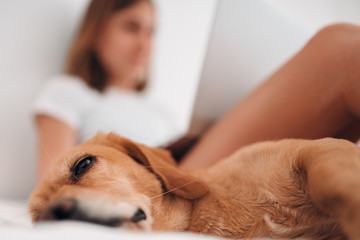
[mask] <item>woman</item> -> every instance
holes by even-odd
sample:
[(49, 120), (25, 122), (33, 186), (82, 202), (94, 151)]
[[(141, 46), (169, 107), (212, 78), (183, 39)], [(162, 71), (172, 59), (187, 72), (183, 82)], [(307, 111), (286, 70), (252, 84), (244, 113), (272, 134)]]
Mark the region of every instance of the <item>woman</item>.
[(39, 169), (38, 178), (42, 179), (52, 159), (69, 148), (89, 138), (99, 130), (105, 132), (114, 131), (132, 139), (153, 145), (160, 145), (166, 143), (171, 138), (174, 131), (173, 123), (169, 116), (156, 104), (145, 99), (142, 93), (146, 85), (146, 74), (152, 46), (152, 35), (154, 28), (154, 9), (150, 0), (93, 0), (90, 4), (78, 33), (70, 50), (66, 67), (66, 75), (57, 76), (49, 80), (38, 97), (33, 108), (36, 121), (38, 137)]
[[(341, 137), (356, 141), (360, 132), (359, 122), (360, 110), (360, 32), (359, 27), (345, 24), (341, 24), (328, 27), (317, 33), (301, 51), (245, 99), (237, 105), (208, 131), (185, 157), (182, 162), (182, 166), (204, 168), (213, 164), (242, 146), (251, 143), (264, 140), (284, 138), (317, 138), (329, 136)], [(68, 73), (82, 77), (91, 87), (92, 83), (91, 77), (103, 76), (110, 80), (96, 88), (103, 93), (108, 86), (114, 86), (118, 89), (136, 89), (138, 82), (134, 81), (135, 77), (143, 75), (145, 63), (141, 68), (134, 67), (129, 69), (137, 69), (126, 74), (126, 64), (119, 66), (115, 60), (122, 56), (105, 57), (113, 54), (112, 42), (106, 33), (113, 17), (109, 17), (109, 21), (105, 25), (103, 31), (99, 33), (99, 38), (93, 43), (93, 53), (106, 67), (97, 71), (95, 75), (82, 74), (81, 66), (75, 65)], [(38, 114), (37, 119), (39, 134), (40, 148), (40, 179), (46, 169), (51, 157), (56, 155), (75, 144), (76, 132), (68, 125), (44, 115)], [(126, 24), (127, 30), (142, 29), (143, 38), (127, 38), (130, 49), (136, 49), (133, 44), (144, 46), (143, 55), (145, 60), (135, 62), (147, 62), (151, 47), (151, 30), (153, 26), (153, 11), (150, 2), (143, 0), (129, 5), (122, 10), (117, 11), (109, 16), (122, 16), (127, 11), (142, 5), (150, 14), (142, 13), (140, 18), (147, 16), (152, 16), (144, 20), (142, 27), (133, 27), (140, 24)], [(100, 5), (92, 11), (90, 5), (85, 22), (91, 13), (96, 16), (108, 14), (107, 7), (100, 7), (102, 0), (91, 2)], [(80, 48), (87, 45), (77, 38), (73, 49)], [(83, 26), (81, 32), (85, 36), (95, 36)], [(102, 22), (93, 19), (94, 24)], [(90, 60), (87, 66), (93, 66)], [(73, 55), (70, 54), (70, 64)], [(45, 153), (46, 148), (50, 153)], [(95, 9), (99, 10), (95, 15)]]

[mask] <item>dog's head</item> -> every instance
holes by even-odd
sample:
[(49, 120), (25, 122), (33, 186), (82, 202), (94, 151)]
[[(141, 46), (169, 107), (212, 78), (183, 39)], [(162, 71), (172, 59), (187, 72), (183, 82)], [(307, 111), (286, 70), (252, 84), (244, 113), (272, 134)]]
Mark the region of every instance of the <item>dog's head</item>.
[[(149, 147), (136, 143), (112, 133), (106, 135), (98, 133), (95, 137), (80, 145), (66, 152), (53, 162), (46, 177), (33, 193), (29, 205), (33, 221), (50, 220), (80, 220), (112, 226), (124, 226), (149, 229), (152, 225), (156, 211), (165, 211), (160, 208), (165, 198), (195, 200), (206, 194), (208, 189), (204, 182), (178, 168), (170, 153), (162, 149)], [(161, 212), (162, 216), (167, 213)]]

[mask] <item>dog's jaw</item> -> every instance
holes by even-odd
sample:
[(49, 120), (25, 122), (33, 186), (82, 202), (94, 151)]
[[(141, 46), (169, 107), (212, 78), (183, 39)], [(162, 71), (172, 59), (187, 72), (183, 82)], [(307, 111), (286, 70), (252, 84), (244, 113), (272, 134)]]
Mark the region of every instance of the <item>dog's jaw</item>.
[(221, 207), (222, 204), (226, 205), (219, 194), (215, 194), (211, 191), (202, 198), (194, 200), (189, 200), (170, 194), (166, 194), (160, 197), (151, 200), (151, 214), (153, 219), (153, 223), (151, 229), (154, 231), (186, 231), (221, 236), (230, 237), (238, 236), (238, 230), (231, 231), (229, 226), (226, 225), (232, 217), (235, 223), (239, 217), (237, 213), (246, 211), (234, 211)]
[(188, 229), (190, 224), (193, 210), (193, 201), (187, 200), (183, 198), (174, 195), (169, 193), (159, 197), (152, 199), (151, 209), (151, 213), (153, 221), (152, 228), (153, 231), (184, 231)]
[(167, 194), (157, 199), (153, 199), (151, 205), (151, 214), (153, 219), (152, 230), (155, 231), (187, 231), (205, 234), (227, 237), (231, 238), (240, 236), (237, 228), (231, 228), (228, 224), (232, 218), (234, 223), (237, 222), (240, 216), (238, 216), (239, 212), (246, 212), (241, 210), (235, 211), (227, 208), (223, 208), (222, 205), (225, 206), (232, 203), (224, 202), (219, 193), (215, 194), (210, 191), (210, 192), (200, 199), (194, 200), (188, 200), (171, 194)]

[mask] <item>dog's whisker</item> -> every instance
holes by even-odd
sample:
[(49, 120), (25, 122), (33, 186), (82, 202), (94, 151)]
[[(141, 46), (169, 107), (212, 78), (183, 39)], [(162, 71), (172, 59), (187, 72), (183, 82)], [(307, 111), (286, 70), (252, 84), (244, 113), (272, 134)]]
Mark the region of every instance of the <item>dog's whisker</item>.
[(178, 187), (171, 189), (165, 192), (164, 193), (149, 197), (151, 199), (162, 196), (166, 194), (174, 191), (190, 184), (196, 181), (194, 180), (195, 181), (191, 181)]
[(143, 167), (147, 169), (154, 168), (169, 169), (173, 169), (175, 167), (173, 166), (160, 166), (153, 165), (149, 166), (145, 166)]
[(19, 211), (19, 213), (12, 217), (13, 219), (26, 216), (29, 216), (29, 212), (26, 210), (22, 211)]
[(29, 217), (29, 213), (26, 211), (23, 212), (9, 218), (3, 219), (5, 218), (0, 218), (0, 221), (4, 223), (13, 224), (15, 224), (19, 226), (26, 227), (28, 227), (32, 224), (29, 224), (29, 225), (22, 222), (19, 222), (18, 219), (20, 218)]
[(41, 142), (41, 146), (49, 159), (50, 161), (52, 159), (51, 155), (50, 155), (45, 146), (43, 143), (44, 142)]
[(24, 227), (28, 228), (31, 227), (31, 224), (27, 225), (29, 224), (20, 223), (22, 222), (17, 222), (11, 219), (8, 219), (0, 218), (0, 225), (12, 225), (20, 227)]
[(157, 206), (157, 212), (161, 213), (161, 214), (164, 220), (165, 219), (166, 220), (168, 216), (167, 213), (166, 215), (164, 211), (161, 211), (161, 210), (160, 206)]

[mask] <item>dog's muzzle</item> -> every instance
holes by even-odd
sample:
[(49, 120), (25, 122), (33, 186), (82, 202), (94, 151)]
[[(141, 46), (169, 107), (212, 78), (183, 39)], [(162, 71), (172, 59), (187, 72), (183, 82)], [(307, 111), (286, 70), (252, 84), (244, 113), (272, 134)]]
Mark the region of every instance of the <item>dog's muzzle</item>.
[(94, 223), (113, 227), (117, 227), (121, 226), (125, 223), (138, 223), (142, 221), (146, 220), (146, 214), (142, 209), (123, 202), (115, 205), (104, 206), (105, 204), (101, 204), (102, 206), (99, 206), (99, 204), (94, 204), (94, 202), (86, 202), (80, 201), (73, 199), (67, 198), (65, 199), (60, 199), (56, 200), (49, 205), (39, 217), (36, 221), (59, 220), (76, 220)]

